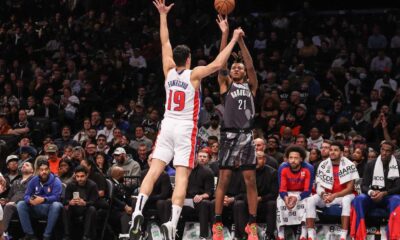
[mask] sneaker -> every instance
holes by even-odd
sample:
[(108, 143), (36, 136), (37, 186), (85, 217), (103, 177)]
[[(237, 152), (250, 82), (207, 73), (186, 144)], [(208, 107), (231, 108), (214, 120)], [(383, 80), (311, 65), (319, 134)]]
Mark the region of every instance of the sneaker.
[(172, 222), (169, 221), (169, 222), (162, 224), (161, 228), (161, 232), (163, 235), (165, 240), (175, 240), (176, 230), (177, 229), (173, 226)]
[(214, 223), (212, 227), (212, 231), (213, 237), (212, 235), (212, 240), (224, 240), (223, 224), (221, 223)]
[(247, 233), (248, 237), (247, 239), (250, 240), (258, 240), (257, 224), (255, 223), (251, 223), (253, 224), (247, 224), (245, 228), (245, 232)]
[(305, 237), (300, 237), (300, 239), (298, 240), (307, 240), (307, 238)]
[(129, 235), (130, 239), (134, 240), (138, 240), (141, 239), (141, 235), (142, 235), (141, 231), (141, 227), (144, 220), (144, 218), (142, 214), (140, 213), (136, 213), (138, 214), (134, 214), (132, 218), (133, 219), (131, 225), (130, 229), (129, 230)]

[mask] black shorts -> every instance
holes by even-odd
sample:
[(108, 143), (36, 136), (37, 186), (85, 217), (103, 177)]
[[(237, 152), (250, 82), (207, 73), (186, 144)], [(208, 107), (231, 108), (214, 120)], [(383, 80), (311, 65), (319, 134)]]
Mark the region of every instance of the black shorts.
[(219, 169), (230, 169), (234, 168), (238, 166), (243, 170), (251, 169), (255, 169), (256, 165), (256, 157), (255, 146), (253, 140), (253, 135), (251, 131), (242, 133), (240, 132), (237, 133), (229, 132), (221, 132), (220, 148), (219, 155)]

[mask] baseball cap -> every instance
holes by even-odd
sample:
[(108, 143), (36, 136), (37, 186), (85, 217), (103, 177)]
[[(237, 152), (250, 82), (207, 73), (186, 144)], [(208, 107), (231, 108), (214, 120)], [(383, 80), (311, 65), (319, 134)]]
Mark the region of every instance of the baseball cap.
[(9, 164), (7, 163), (13, 160), (19, 161), (17, 160), (19, 160), (18, 156), (14, 155), (9, 155), (6, 159), (6, 164)]
[(343, 139), (344, 140), (345, 139), (345, 135), (342, 133), (337, 133), (334, 138), (337, 139)]
[(124, 148), (120, 147), (119, 147), (116, 149), (115, 150), (113, 154), (114, 155), (126, 154), (126, 152)]
[(53, 153), (57, 152), (58, 150), (58, 149), (57, 145), (53, 144), (49, 144), (47, 147), (46, 152)]
[(35, 156), (37, 152), (33, 147), (29, 146), (24, 146), (20, 148), (20, 153), (27, 153), (32, 157), (34, 157)]
[(302, 104), (297, 105), (297, 108), (301, 108), (305, 110), (306, 112), (307, 110), (307, 109), (306, 105), (301, 103)]

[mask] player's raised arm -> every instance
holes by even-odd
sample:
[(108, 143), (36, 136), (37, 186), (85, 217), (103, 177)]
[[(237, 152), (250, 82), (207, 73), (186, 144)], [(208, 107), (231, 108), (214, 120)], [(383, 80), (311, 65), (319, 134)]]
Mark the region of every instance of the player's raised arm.
[(250, 88), (254, 96), (255, 96), (258, 88), (258, 84), (257, 75), (254, 67), (252, 58), (248, 49), (243, 38), (244, 37), (240, 37), (238, 41), (239, 46), (241, 50), (242, 55), (246, 69), (247, 74), (249, 81)]
[(233, 36), (231, 40), (227, 46), (225, 47), (223, 51), (219, 53), (215, 60), (206, 66), (200, 66), (193, 69), (191, 76), (191, 80), (194, 81), (199, 81), (205, 77), (206, 77), (219, 70), (225, 65), (231, 53), (233, 48), (237, 42), (240, 37), (244, 35), (243, 29), (239, 28), (234, 31)]
[(167, 16), (174, 4), (173, 3), (167, 6), (165, 4), (165, 0), (154, 0), (153, 3), (159, 12), (160, 16), (160, 37), (162, 49), (162, 53), (163, 71), (166, 78), (167, 75), (169, 70), (175, 67), (176, 65), (173, 59), (173, 55), (172, 48), (169, 38), (169, 35), (167, 21)]
[[(221, 53), (226, 46), (228, 42), (229, 29), (229, 25), (228, 20), (226, 15), (224, 18), (220, 15), (218, 15), (218, 17), (216, 21), (222, 33), (221, 41), (220, 46), (220, 51)], [(220, 87), (220, 92), (222, 93), (226, 92), (228, 87), (230, 83), (229, 72), (227, 68), (227, 62), (226, 62), (222, 69), (219, 72), (218, 76), (218, 80)]]

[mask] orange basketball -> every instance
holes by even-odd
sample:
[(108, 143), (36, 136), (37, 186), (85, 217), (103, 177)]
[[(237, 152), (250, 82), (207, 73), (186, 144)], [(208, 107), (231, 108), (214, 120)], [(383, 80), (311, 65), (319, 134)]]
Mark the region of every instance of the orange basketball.
[(222, 15), (227, 15), (231, 13), (234, 10), (235, 6), (235, 0), (215, 0), (214, 2), (214, 6), (218, 13)]

